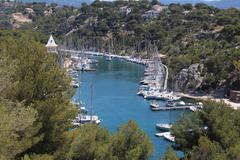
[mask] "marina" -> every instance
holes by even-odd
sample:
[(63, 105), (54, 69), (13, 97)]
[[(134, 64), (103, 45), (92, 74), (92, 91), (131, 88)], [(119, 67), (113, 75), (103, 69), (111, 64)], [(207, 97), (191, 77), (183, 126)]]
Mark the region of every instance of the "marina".
[[(116, 131), (117, 127), (131, 119), (135, 120), (145, 132), (149, 135), (153, 142), (156, 149), (152, 157), (152, 160), (157, 159), (162, 155), (164, 150), (158, 149), (164, 145), (166, 147), (175, 142), (175, 138), (171, 135), (170, 130), (174, 122), (187, 110), (194, 112), (202, 108), (202, 104), (198, 103), (186, 103), (178, 96), (174, 92), (173, 87), (170, 91), (167, 87), (168, 81), (168, 67), (161, 63), (161, 59), (145, 60), (128, 56), (122, 56), (106, 53), (65, 50), (71, 54), (71, 63), (70, 71), (73, 70), (74, 81), (78, 81), (82, 86), (78, 87), (77, 86), (76, 95), (72, 98), (78, 101), (83, 101), (89, 104), (89, 98), (86, 98), (87, 93), (94, 88), (94, 100), (91, 94), (90, 105), (88, 104), (85, 106), (96, 106), (93, 111), (91, 107), (91, 115), (87, 114), (89, 109), (85, 108), (83, 109), (88, 111), (83, 114), (80, 106), (79, 113), (73, 122), (75, 127), (88, 123), (100, 124), (107, 127), (112, 132)], [(138, 116), (142, 109), (146, 113), (146, 106), (149, 106), (151, 115), (147, 116), (143, 115), (142, 114), (140, 120)], [(129, 90), (127, 83), (129, 83), (129, 81), (134, 89)], [(163, 114), (168, 115), (166, 119), (156, 115), (161, 115)], [(102, 79), (100, 84), (97, 83), (99, 78)], [(156, 112), (154, 111), (169, 111), (167, 112)], [(163, 139), (155, 139), (158, 137), (163, 137)], [(141, 96), (146, 100), (140, 100)], [(178, 114), (178, 116), (172, 116), (172, 114)], [(84, 72), (89, 70), (95, 72)], [(95, 96), (95, 92), (100, 93)], [(134, 103), (143, 103), (138, 105)], [(179, 152), (177, 153), (181, 155), (183, 153)], [(119, 95), (122, 91), (124, 94)], [(152, 127), (148, 125), (152, 123)], [(131, 78), (135, 78), (132, 81)], [(140, 109), (139, 106), (143, 106)]]
[[(166, 141), (155, 136), (156, 131), (155, 126), (157, 122), (162, 123), (173, 123), (186, 111), (179, 110), (168, 112), (153, 112), (149, 109), (150, 101), (146, 101), (136, 94), (139, 88), (139, 82), (144, 74), (145, 66), (118, 58), (114, 58), (110, 61), (106, 60), (103, 56), (98, 56), (98, 63), (94, 65), (97, 71), (93, 72), (78, 72), (78, 79), (81, 83), (80, 87), (76, 89), (76, 93), (72, 100), (78, 101), (79, 99), (85, 103), (86, 109), (90, 111), (91, 101), (91, 94), (90, 89), (92, 84), (93, 88), (93, 99), (92, 104), (94, 109), (92, 114), (98, 116), (101, 121), (101, 125), (108, 128), (111, 132), (115, 132), (120, 125), (127, 123), (129, 119), (136, 121), (140, 127), (147, 133), (151, 140), (154, 145), (155, 150), (152, 156), (151, 160), (155, 160), (159, 158), (165, 151), (170, 144), (169, 141)], [(158, 101), (160, 106), (165, 106), (167, 101), (162, 101)], [(178, 152), (179, 156), (183, 153)]]
[(173, 91), (173, 89), (172, 87), (172, 91), (168, 91), (168, 87), (167, 89), (168, 83), (168, 68), (166, 65), (162, 64), (162, 62), (160, 58), (153, 58), (151, 61), (150, 59), (146, 65), (146, 66), (143, 79), (139, 82), (140, 84), (139, 90), (137, 93), (137, 95), (144, 97), (144, 99), (151, 100), (160, 100), (169, 101), (178, 100), (182, 97), (177, 96)]
[(240, 0), (186, 0), (182, 0), (132, 1), (86, 1), (74, 4), (77, 0), (63, 0), (58, 0), (54, 3), (44, 0), (2, 0), (0, 4), (1, 30), (0, 38), (1, 66), (1, 100), (0, 113), (2, 120), (0, 124), (1, 135), (0, 147), (1, 159), (43, 159), (96, 160), (163, 160), (224, 159), (238, 159), (240, 155), (239, 149), (240, 129), (240, 108), (240, 7)]
[[(161, 118), (159, 117), (155, 120), (150, 122), (156, 124), (156, 129), (162, 132), (154, 134), (155, 130), (150, 132), (146, 131), (150, 126), (141, 127), (151, 138), (156, 148), (159, 143), (168, 145), (175, 142), (175, 138), (171, 135), (170, 130), (172, 125), (179, 116), (172, 118), (171, 113), (175, 112), (181, 115), (186, 110), (194, 112), (202, 108), (202, 103), (185, 103), (180, 97), (175, 94), (173, 90), (169, 91), (167, 87), (168, 79), (168, 70), (167, 66), (163, 65), (160, 60), (143, 60), (139, 58), (127, 57), (104, 53), (92, 52), (82, 52), (78, 51), (72, 52), (70, 50), (72, 62), (70, 70), (73, 74), (72, 74), (74, 81), (81, 83), (81, 87), (76, 87), (77, 91), (76, 95), (81, 95), (81, 98), (73, 97), (76, 99), (86, 101), (84, 97), (85, 93), (84, 89), (84, 85), (86, 83), (90, 86), (95, 85), (100, 73), (108, 74), (115, 71), (118, 71), (115, 76), (119, 78), (114, 78), (115, 81), (121, 80), (125, 80), (137, 75), (136, 79), (134, 81), (135, 91), (135, 95), (134, 98), (142, 96), (146, 100), (151, 100), (149, 101), (145, 101), (153, 113), (156, 111), (172, 111), (170, 112), (165, 112), (170, 116), (166, 119), (162, 119), (164, 123), (157, 123)], [(108, 126), (109, 120), (104, 118), (105, 113), (98, 112), (98, 107), (101, 107), (103, 111), (102, 105), (108, 105), (114, 108), (117, 104), (116, 99), (119, 98), (118, 95), (113, 96), (112, 88), (116, 89), (114, 92), (118, 93), (121, 89), (125, 89), (126, 86), (119, 88), (119, 83), (114, 86), (111, 86), (109, 92), (106, 93), (105, 101), (103, 102), (99, 99), (103, 104), (99, 104), (95, 105), (97, 106), (95, 112), (91, 109), (91, 114), (88, 116), (88, 109), (84, 108), (87, 112), (83, 114), (81, 108), (79, 110), (79, 114), (72, 123), (76, 127), (86, 123), (92, 123), (106, 125), (111, 132), (116, 130), (117, 123)], [(113, 110), (109, 108), (112, 112), (116, 111), (116, 115), (119, 115), (118, 119), (112, 117), (111, 121), (117, 122), (125, 115), (118, 112), (124, 106), (120, 106)], [(124, 118), (125, 122), (119, 123), (119, 125), (127, 122), (127, 120), (132, 119), (136, 121), (141, 125), (143, 124), (142, 120), (140, 123), (131, 115), (128, 119)], [(153, 156), (153, 160), (162, 155), (161, 151), (156, 150)], [(85, 76), (96, 77), (93, 79), (84, 81)], [(111, 76), (103, 77), (108, 85), (109, 85), (108, 81)], [(107, 84), (102, 83), (103, 86), (99, 86), (104, 93), (107, 87), (105, 88), (101, 88), (106, 85)], [(119, 96), (127, 99), (133, 95), (123, 96)], [(140, 111), (134, 108), (134, 114), (136, 114)], [(156, 140), (155, 137), (163, 137), (163, 139)], [(84, 66), (86, 70), (78, 69)], [(130, 66), (135, 69), (126, 69)], [(96, 72), (83, 72), (89, 70)], [(125, 112), (132, 114), (127, 109)], [(92, 98), (90, 107), (93, 105)], [(113, 68), (116, 66), (120, 65), (121, 67)], [(130, 102), (125, 105), (127, 106), (132, 103)], [(157, 112), (160, 114), (165, 113), (163, 112)], [(114, 99), (111, 103), (108, 101)], [(95, 97), (93, 101), (97, 101)], [(124, 76), (125, 72), (129, 74), (125, 75)], [(138, 85), (137, 81), (138, 80), (140, 85)], [(119, 104), (123, 103), (122, 100)], [(79, 89), (80, 93), (78, 93)], [(177, 154), (181, 154), (181, 152)]]

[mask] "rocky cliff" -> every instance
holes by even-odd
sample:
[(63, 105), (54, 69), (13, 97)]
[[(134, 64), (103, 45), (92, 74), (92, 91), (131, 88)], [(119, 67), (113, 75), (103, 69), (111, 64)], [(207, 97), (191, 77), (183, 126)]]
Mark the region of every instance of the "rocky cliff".
[(200, 87), (202, 85), (203, 81), (203, 76), (202, 78), (201, 73), (203, 69), (203, 65), (201, 64), (191, 64), (188, 69), (182, 69), (178, 74), (176, 77), (175, 90), (181, 92), (185, 92), (194, 91)]

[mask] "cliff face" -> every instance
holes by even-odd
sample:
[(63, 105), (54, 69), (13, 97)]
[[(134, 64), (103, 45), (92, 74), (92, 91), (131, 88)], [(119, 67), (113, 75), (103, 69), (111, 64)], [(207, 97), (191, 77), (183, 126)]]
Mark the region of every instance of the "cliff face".
[(201, 64), (191, 64), (188, 69), (182, 69), (178, 74), (176, 79), (175, 88), (176, 91), (184, 92), (193, 91), (197, 89), (202, 85), (203, 81), (204, 78), (201, 75), (201, 73), (203, 69), (203, 65)]

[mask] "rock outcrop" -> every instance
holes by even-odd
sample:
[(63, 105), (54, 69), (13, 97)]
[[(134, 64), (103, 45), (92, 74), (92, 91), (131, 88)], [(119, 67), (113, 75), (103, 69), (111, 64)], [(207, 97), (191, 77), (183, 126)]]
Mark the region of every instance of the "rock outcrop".
[(175, 90), (181, 92), (187, 92), (194, 91), (200, 87), (202, 87), (201, 86), (203, 82), (203, 76), (202, 78), (201, 73), (203, 69), (203, 65), (201, 64), (191, 64), (188, 69), (183, 69), (177, 74), (175, 86)]

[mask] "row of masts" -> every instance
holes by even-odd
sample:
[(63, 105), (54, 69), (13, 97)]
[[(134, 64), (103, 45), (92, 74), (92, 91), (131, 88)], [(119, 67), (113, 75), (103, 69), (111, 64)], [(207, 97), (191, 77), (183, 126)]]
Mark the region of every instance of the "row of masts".
[[(90, 110), (90, 114), (89, 112), (86, 108), (84, 103), (82, 102), (81, 101), (81, 90), (80, 93), (78, 95), (77, 100), (76, 100), (72, 102), (75, 107), (77, 107), (78, 111), (78, 113), (74, 120), (72, 122), (73, 126), (76, 127), (80, 126), (87, 123), (91, 123), (100, 124), (101, 122), (101, 121), (98, 116), (93, 114), (93, 87), (91, 84), (90, 89), (90, 106), (89, 104)], [(77, 77), (78, 82), (79, 81), (81, 81), (81, 77), (80, 76), (78, 76), (82, 74), (78, 72), (75, 73), (77, 74), (72, 77)]]
[[(75, 88), (79, 88), (81, 79), (80, 78), (80, 71), (86, 71), (86, 68), (88, 68), (87, 71), (91, 71), (88, 67), (93, 61), (87, 57), (83, 56), (79, 55), (81, 54), (73, 55), (71, 53), (70, 57), (67, 62), (64, 64), (61, 63), (63, 58), (62, 56), (61, 49), (58, 48), (58, 46), (52, 36), (51, 35), (48, 41), (48, 42), (45, 47), (46, 47), (48, 52), (56, 54), (57, 60), (58, 58), (57, 62), (61, 67), (65, 65), (66, 64), (67, 66), (66, 68), (68, 73), (72, 78), (72, 80), (71, 85)], [(91, 98), (90, 111), (90, 115), (87, 115), (88, 111), (80, 100), (80, 94), (78, 98), (78, 101), (72, 101), (73, 105), (77, 107), (78, 111), (78, 112), (77, 116), (73, 119), (72, 123), (74, 127), (77, 127), (83, 124), (88, 123), (94, 123), (98, 124), (102, 121), (95, 115), (93, 115), (93, 102), (92, 104), (93, 98), (93, 88), (91, 84)]]
[(146, 39), (142, 41), (138, 41), (130, 42), (125, 38), (120, 38), (122, 39), (111, 37), (112, 38), (107, 38), (105, 39), (101, 37), (81, 37), (74, 38), (74, 37), (70, 35), (60, 40), (61, 48), (64, 49), (82, 50), (85, 51), (102, 52), (107, 52), (113, 54), (124, 52), (131, 52), (136, 54), (141, 53), (145, 53), (147, 57), (149, 60), (159, 47), (157, 47), (159, 43), (157, 40), (151, 41)]
[(170, 93), (167, 87), (168, 85), (168, 78), (169, 74), (168, 71), (168, 67), (162, 63), (161, 59), (156, 48), (155, 49), (154, 56), (152, 56), (152, 58), (148, 63), (147, 67), (145, 68), (143, 80), (141, 81), (140, 82), (140, 89), (138, 93), (137, 94), (144, 97), (146, 99), (165, 100), (177, 100), (181, 98), (177, 96), (176, 96), (173, 91), (173, 87), (171, 92)]

